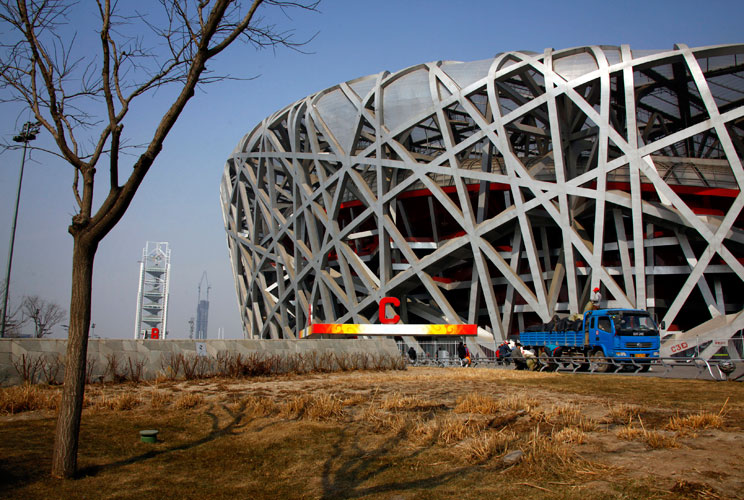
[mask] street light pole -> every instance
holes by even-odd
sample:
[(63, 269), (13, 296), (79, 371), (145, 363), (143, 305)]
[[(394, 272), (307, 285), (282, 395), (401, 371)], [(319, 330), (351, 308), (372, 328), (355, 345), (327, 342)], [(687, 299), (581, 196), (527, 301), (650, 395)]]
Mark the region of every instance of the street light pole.
[(41, 124), (38, 122), (25, 122), (21, 133), (12, 139), (16, 142), (23, 142), (23, 154), (18, 183), (16, 199), (14, 216), (12, 225), (5, 281), (0, 338), (5, 338), (7, 315), (7, 308), (9, 293), (9, 287), (15, 236), (22, 183), (24, 169), (28, 142), (36, 139), (36, 136), (39, 132)]

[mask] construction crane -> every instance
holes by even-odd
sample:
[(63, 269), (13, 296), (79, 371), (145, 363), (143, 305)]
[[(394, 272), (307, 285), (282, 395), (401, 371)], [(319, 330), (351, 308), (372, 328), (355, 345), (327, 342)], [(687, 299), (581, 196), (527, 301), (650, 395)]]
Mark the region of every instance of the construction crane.
[[(198, 340), (207, 340), (208, 325), (209, 293), (211, 286), (209, 283), (206, 271), (204, 271), (198, 286), (198, 300), (196, 320), (196, 334), (195, 338)], [(206, 284), (206, 298), (202, 298), (202, 284)]]

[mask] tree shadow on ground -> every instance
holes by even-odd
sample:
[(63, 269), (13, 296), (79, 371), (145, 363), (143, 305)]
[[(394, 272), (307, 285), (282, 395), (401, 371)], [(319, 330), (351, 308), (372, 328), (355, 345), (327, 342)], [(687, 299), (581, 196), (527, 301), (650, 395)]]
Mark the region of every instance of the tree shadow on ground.
[(213, 441), (219, 438), (230, 435), (236, 435), (235, 430), (244, 425), (244, 417), (245, 403), (242, 403), (236, 410), (232, 410), (225, 405), (219, 405), (228, 415), (230, 419), (224, 426), (220, 427), (220, 419), (213, 410), (215, 405), (210, 405), (210, 409), (204, 413), (211, 419), (211, 430), (207, 435), (195, 440), (155, 450), (150, 450), (141, 454), (110, 463), (94, 465), (80, 468), (76, 474), (76, 478), (95, 476), (102, 472), (137, 463), (160, 456), (172, 453), (191, 449)]
[(417, 478), (399, 480), (394, 479), (395, 475), (391, 473), (391, 480), (373, 485), (363, 486), (367, 482), (373, 481), (380, 475), (391, 472), (403, 462), (407, 462), (421, 455), (435, 446), (437, 440), (434, 438), (407, 452), (401, 450), (401, 445), (407, 441), (408, 429), (403, 429), (373, 450), (364, 450), (359, 446), (356, 433), (344, 431), (334, 445), (334, 453), (324, 462), (322, 481), (323, 499), (357, 498), (388, 492), (398, 492), (410, 489), (432, 490), (463, 474), (467, 474), (483, 465), (482, 461), (455, 468), (444, 472), (434, 468), (431, 473), (419, 474)]

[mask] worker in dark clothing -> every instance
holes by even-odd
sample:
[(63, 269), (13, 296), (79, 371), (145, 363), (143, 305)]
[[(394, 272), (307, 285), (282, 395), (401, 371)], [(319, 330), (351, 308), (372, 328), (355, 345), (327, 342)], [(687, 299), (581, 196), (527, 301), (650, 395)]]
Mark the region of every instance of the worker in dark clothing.
[(504, 341), (499, 345), (496, 358), (499, 365), (504, 364), (509, 364), (509, 360), (508, 358), (511, 352), (511, 350), (507, 341)]
[(458, 357), (460, 358), (461, 366), (470, 366), (471, 362), (470, 354), (468, 349), (463, 342), (459, 342), (457, 349)]
[(517, 342), (512, 350), (510, 357), (511, 361), (515, 363), (515, 369), (519, 370), (523, 370), (527, 369), (527, 364), (525, 360), (524, 356), (522, 352), (522, 346), (520, 342)]
[(415, 364), (417, 360), (417, 354), (415, 349), (411, 346), (407, 352), (412, 364)]

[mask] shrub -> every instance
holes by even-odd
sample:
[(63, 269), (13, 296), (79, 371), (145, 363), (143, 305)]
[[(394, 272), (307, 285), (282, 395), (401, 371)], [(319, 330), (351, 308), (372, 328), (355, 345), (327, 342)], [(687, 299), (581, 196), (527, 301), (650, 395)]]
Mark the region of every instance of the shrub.
[(51, 354), (44, 358), (41, 368), (44, 382), (50, 385), (58, 383), (58, 376), (63, 366), (63, 364), (58, 354)]
[(86, 362), (85, 383), (88, 385), (92, 383), (93, 378), (93, 374), (96, 364), (96, 360), (92, 358), (87, 358)]
[(211, 359), (205, 356), (200, 356), (194, 353), (186, 356), (181, 355), (181, 365), (184, 374), (184, 378), (187, 380), (206, 378), (213, 375), (214, 371), (211, 363)]
[(178, 377), (184, 358), (183, 353), (176, 353), (168, 352), (162, 354), (160, 360), (161, 369), (167, 379), (174, 379)]
[(128, 367), (128, 376), (131, 381), (135, 383), (139, 383), (143, 377), (144, 373), (145, 360), (139, 359), (136, 357), (133, 359), (132, 357), (128, 357), (127, 361)]
[(36, 382), (37, 374), (40, 370), (42, 365), (44, 362), (43, 357), (39, 356), (33, 356), (29, 354), (22, 354), (20, 357), (14, 356), (10, 359), (22, 382), (32, 384)]
[(116, 353), (110, 353), (106, 355), (107, 365), (104, 374), (104, 378), (108, 377), (111, 380), (116, 383), (120, 383), (126, 381), (126, 371), (122, 369), (120, 365), (120, 361)]

